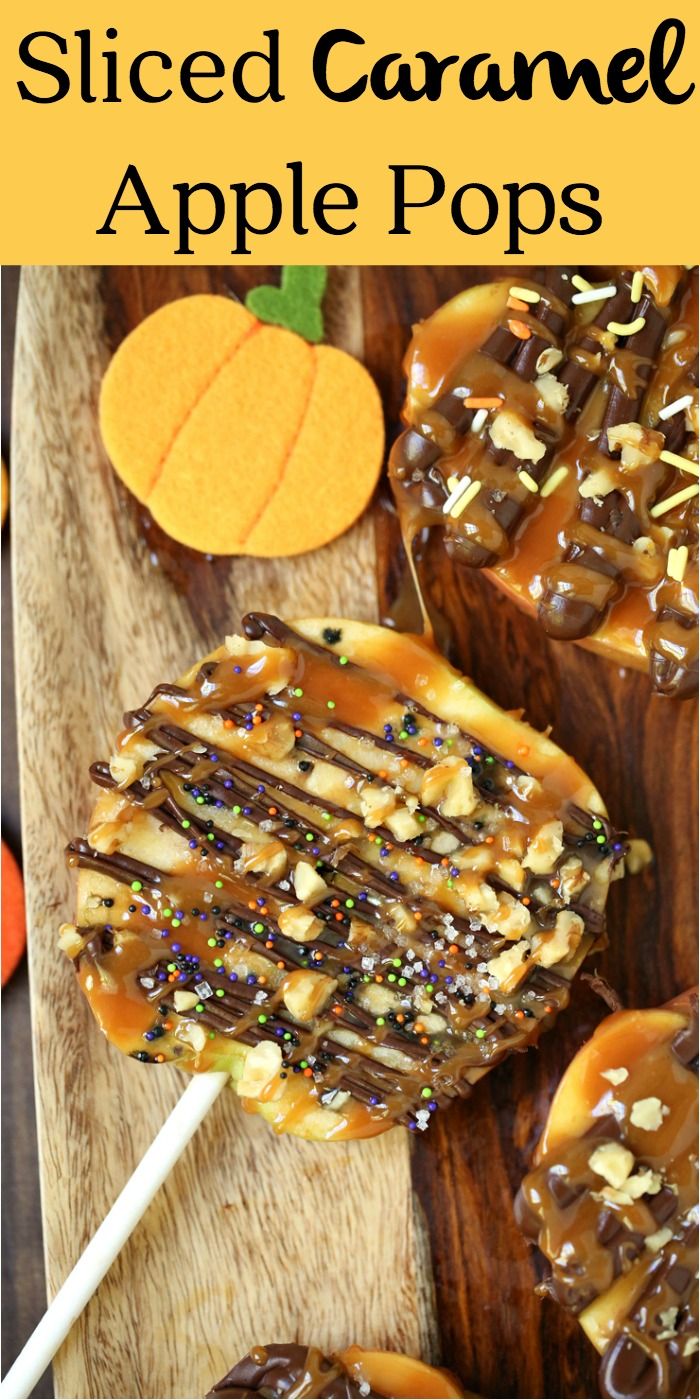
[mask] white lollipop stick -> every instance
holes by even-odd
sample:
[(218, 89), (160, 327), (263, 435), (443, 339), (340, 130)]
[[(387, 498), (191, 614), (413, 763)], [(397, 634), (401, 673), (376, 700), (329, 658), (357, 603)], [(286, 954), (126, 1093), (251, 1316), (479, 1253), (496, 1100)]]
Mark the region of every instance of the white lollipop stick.
[(218, 1095), (230, 1079), (229, 1073), (209, 1072), (195, 1075), (83, 1253), (0, 1385), (1, 1400), (26, 1400), (100, 1283)]

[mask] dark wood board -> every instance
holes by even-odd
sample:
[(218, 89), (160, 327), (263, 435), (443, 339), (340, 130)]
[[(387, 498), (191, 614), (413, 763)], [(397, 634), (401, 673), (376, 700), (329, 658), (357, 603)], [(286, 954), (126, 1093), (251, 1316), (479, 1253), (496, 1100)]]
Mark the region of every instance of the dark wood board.
[[(653, 869), (613, 886), (609, 908), (610, 946), (591, 966), (609, 978), (626, 1004), (647, 1006), (663, 1001), (696, 980), (696, 803), (697, 781), (696, 706), (652, 698), (645, 676), (621, 669), (575, 647), (553, 644), (485, 579), (457, 568), (438, 550), (430, 558), (430, 594), (443, 619), (451, 657), (505, 708), (521, 708), (537, 726), (551, 725), (556, 742), (571, 751), (601, 789), (616, 825), (648, 840), (657, 856)], [(538, 1268), (512, 1222), (511, 1203), (544, 1119), (548, 1099), (568, 1060), (606, 1011), (587, 985), (579, 981), (570, 1008), (538, 1050), (511, 1060), (487, 1078), (470, 1099), (440, 1116), (413, 1146), (412, 1175), (428, 1228), (443, 1363), (458, 1371), (468, 1386), (484, 1396), (595, 1396), (597, 1359), (575, 1323), (533, 1295)], [(377, 379), (385, 404), (389, 436), (396, 432), (402, 392), (401, 360), (412, 324), (464, 286), (495, 271), (481, 268), (362, 268), (359, 275), (362, 317), (358, 322), (366, 363)], [(112, 348), (146, 313), (173, 297), (200, 290), (245, 292), (249, 286), (276, 276), (272, 269), (185, 268), (103, 269), (99, 280), (106, 348)], [(148, 541), (202, 641), (202, 651), (231, 628), (231, 583), (240, 568), (236, 560), (209, 564), (169, 553), (155, 529)], [(399, 586), (401, 553), (396, 523), (382, 486), (373, 507), (380, 609), (387, 615)], [(136, 540), (143, 523), (133, 502), (123, 547)], [(110, 708), (100, 696), (100, 715)], [(247, 599), (235, 596), (244, 611)]]

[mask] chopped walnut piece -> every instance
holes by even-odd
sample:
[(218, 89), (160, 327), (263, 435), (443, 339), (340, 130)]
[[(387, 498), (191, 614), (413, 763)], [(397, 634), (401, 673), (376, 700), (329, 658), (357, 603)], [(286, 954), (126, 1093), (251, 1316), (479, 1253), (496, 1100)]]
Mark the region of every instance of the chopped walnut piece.
[(309, 1023), (318, 1014), (328, 1001), (337, 984), (337, 980), (318, 972), (301, 969), (291, 973), (285, 978), (282, 988), (282, 995), (286, 1007), (297, 1020)]
[(207, 1035), (202, 1025), (195, 1023), (188, 1022), (178, 1025), (176, 1032), (177, 1039), (188, 1044), (198, 1053), (204, 1050), (207, 1042)]
[(565, 960), (575, 952), (582, 938), (585, 926), (581, 917), (569, 910), (563, 910), (557, 914), (554, 929), (548, 932), (536, 935), (533, 941), (533, 953), (538, 963), (543, 967), (547, 968)]
[(557, 413), (562, 414), (566, 411), (569, 401), (569, 392), (567, 387), (559, 381), (550, 372), (540, 373), (535, 382), (535, 387), (546, 406)]
[(530, 948), (527, 940), (522, 940), (511, 947), (505, 950), (487, 963), (487, 973), (489, 977), (495, 978), (500, 989), (505, 992), (509, 992), (513, 990), (527, 973)]
[(315, 902), (324, 897), (328, 892), (328, 887), (320, 875), (309, 862), (301, 860), (294, 866), (293, 879), (295, 892), (301, 903), (311, 906)]
[(180, 1014), (192, 1009), (198, 1003), (199, 999), (197, 993), (181, 989), (175, 990), (173, 998), (175, 1011)]
[(590, 877), (579, 857), (571, 856), (566, 859), (559, 868), (557, 873), (560, 881), (559, 892), (567, 904), (576, 900), (590, 881)]
[(609, 1081), (612, 1085), (617, 1086), (625, 1081), (629, 1075), (629, 1071), (623, 1067), (618, 1067), (600, 1071), (601, 1077)]
[(606, 1142), (597, 1147), (591, 1155), (588, 1161), (588, 1165), (593, 1172), (602, 1177), (612, 1188), (619, 1189), (625, 1186), (635, 1164), (635, 1158), (631, 1151), (618, 1142)]
[(617, 485), (614, 470), (611, 466), (603, 465), (589, 473), (580, 483), (578, 489), (580, 496), (585, 499), (603, 498), (615, 489)]
[(304, 943), (309, 942), (318, 937), (324, 926), (321, 920), (314, 916), (311, 910), (300, 905), (284, 909), (280, 914), (278, 918), (279, 927), (283, 934), (297, 942)]
[(645, 1131), (656, 1131), (662, 1125), (664, 1114), (664, 1106), (659, 1098), (655, 1096), (650, 1096), (633, 1103), (630, 1115), (630, 1122), (636, 1127)]
[(464, 759), (454, 756), (443, 760), (429, 768), (424, 776), (421, 787), (421, 801), (426, 806), (437, 806), (442, 814), (449, 817), (468, 816), (478, 804), (478, 797), (475, 793), (471, 769)]
[(536, 874), (543, 874), (551, 872), (563, 850), (563, 823), (559, 820), (552, 820), (543, 824), (529, 841), (527, 851), (522, 864)]
[(653, 1253), (658, 1253), (673, 1237), (673, 1231), (669, 1228), (665, 1226), (650, 1235), (645, 1237), (644, 1242), (646, 1248)]
[(539, 462), (545, 454), (546, 448), (545, 444), (537, 439), (531, 426), (515, 412), (511, 410), (504, 410), (496, 414), (489, 428), (490, 437), (496, 448), (511, 452), (521, 461)]
[[(236, 1083), (236, 1091), (239, 1096), (259, 1100), (277, 1076), (282, 1066), (282, 1049), (276, 1042), (265, 1040), (254, 1046), (247, 1053), (241, 1077)], [(280, 1083), (279, 1092), (283, 1092), (285, 1086)]]
[(490, 917), (490, 931), (495, 930), (508, 939), (515, 939), (521, 937), (528, 929), (530, 925), (530, 914), (528, 908), (510, 894), (504, 892), (500, 897), (496, 914)]
[(384, 824), (387, 818), (396, 808), (396, 795), (391, 787), (385, 786), (378, 788), (366, 783), (360, 793), (360, 804), (363, 817), (366, 826), (372, 828)]
[(535, 368), (538, 375), (543, 375), (557, 367), (562, 361), (564, 357), (561, 350), (553, 346), (549, 346), (540, 353), (536, 362)]
[(623, 470), (633, 471), (651, 464), (657, 460), (665, 444), (664, 436), (657, 431), (644, 427), (639, 422), (630, 422), (607, 429), (608, 442), (611, 452), (621, 448), (620, 464)]
[(275, 882), (284, 876), (287, 866), (287, 856), (285, 848), (281, 842), (274, 838), (263, 843), (245, 842), (242, 846), (236, 864), (237, 868), (244, 874), (263, 874)]
[(386, 818), (386, 824), (394, 837), (401, 842), (408, 842), (421, 834), (423, 828), (415, 815), (404, 806), (400, 806)]

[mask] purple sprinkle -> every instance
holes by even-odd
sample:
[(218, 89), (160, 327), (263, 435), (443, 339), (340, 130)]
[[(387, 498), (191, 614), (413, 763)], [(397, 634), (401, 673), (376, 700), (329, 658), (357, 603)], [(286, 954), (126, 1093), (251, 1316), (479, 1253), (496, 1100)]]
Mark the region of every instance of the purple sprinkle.
[(393, 881), (398, 881), (399, 877), (398, 872), (392, 871), (388, 877)]
[(183, 920), (185, 916), (183, 910), (176, 910), (176, 918)]
[(438, 1106), (437, 1102), (431, 1099), (428, 1103), (428, 1109), (433, 1112), (437, 1110)]
[(182, 981), (186, 981), (188, 976), (188, 974), (184, 971), (183, 971), (179, 973), (179, 980)]
[(437, 974), (433, 973), (432, 973), (429, 980), (433, 984), (437, 983), (439, 979)]
[(236, 664), (233, 669), (235, 674), (240, 674), (242, 669), (240, 665)]
[(411, 1131), (415, 1131), (416, 1127), (416, 1123), (413, 1121), (409, 1121), (407, 1125), (408, 1129)]
[(167, 981), (167, 974), (162, 971), (158, 973), (158, 981), (163, 982)]
[(434, 746), (440, 748), (443, 744), (443, 739), (436, 737), (433, 741)]
[(420, 976), (421, 976), (424, 981), (428, 978), (428, 972), (424, 969), (425, 968), (421, 969)]
[(229, 980), (233, 982), (237, 982), (238, 978), (238, 977), (237, 973), (233, 972), (229, 974)]
[(152, 912), (151, 907), (147, 905), (142, 905), (142, 909), (141, 911), (145, 916), (150, 916)]
[(439, 968), (440, 967), (444, 967), (446, 964), (446, 960), (444, 959), (440, 959), (438, 963)]
[(212, 752), (209, 755), (209, 760), (214, 762), (218, 762), (218, 756), (216, 753)]
[(233, 779), (227, 778), (224, 782), (224, 787), (229, 790), (233, 788)]
[(222, 799), (216, 799), (215, 803), (215, 807), (219, 809), (223, 808), (224, 804)]
[(368, 896), (366, 891), (360, 891), (357, 897), (359, 901), (367, 901)]
[(258, 785), (257, 786), (257, 792), (261, 794), (265, 792), (265, 786), (261, 784), (260, 784)]
[(148, 1031), (144, 1033), (144, 1038), (149, 1041), (151, 1041), (155, 1038), (153, 1031)]
[(319, 856), (320, 854), (320, 848), (317, 846), (313, 846), (311, 849), (311, 853), (315, 856)]
[(171, 945), (172, 951), (175, 953), (179, 953), (182, 949), (182, 945), (178, 942)]
[(194, 849), (193, 850), (197, 849), (197, 842), (195, 839), (191, 839), (188, 843), (190, 849)]
[(201, 790), (197, 787), (193, 787), (191, 791), (191, 795), (195, 798), (201, 794)]
[(199, 915), (200, 920), (203, 921), (207, 921), (208, 917), (208, 913), (204, 912)]
[(261, 897), (257, 897), (256, 902), (259, 907), (261, 907), (265, 904), (265, 900), (264, 897), (259, 896)]
[(453, 977), (448, 975), (444, 979), (446, 984), (452, 984), (454, 979), (453, 978)]
[(169, 937), (171, 931), (168, 929), (159, 930), (160, 936), (165, 939)]
[(215, 842), (215, 849), (219, 850), (223, 850), (224, 849), (224, 845), (223, 841), (220, 841), (220, 840)]
[(251, 722), (247, 722), (244, 727), (248, 732), (252, 731), (253, 727), (253, 726)]
[(243, 808), (243, 814), (249, 817), (252, 813), (252, 808), (248, 806)]
[(450, 867), (450, 875), (455, 878), (458, 877), (460, 873), (459, 868), (455, 867)]
[(619, 842), (613, 843), (613, 850), (616, 852), (623, 850), (623, 843)]
[(295, 711), (292, 715), (293, 721), (297, 722), (301, 721), (302, 717), (301, 712)]
[(379, 1099), (376, 1095), (372, 1095), (369, 1100), (370, 1106), (375, 1106), (379, 1103)]
[(246, 981), (248, 985), (253, 985), (256, 983), (257, 979), (254, 974), (251, 973), (247, 975)]

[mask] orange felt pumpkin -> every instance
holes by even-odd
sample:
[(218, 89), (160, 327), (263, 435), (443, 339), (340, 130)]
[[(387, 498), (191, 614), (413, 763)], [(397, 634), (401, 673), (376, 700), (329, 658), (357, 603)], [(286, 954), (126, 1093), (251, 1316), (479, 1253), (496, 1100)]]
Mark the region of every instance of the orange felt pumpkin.
[(282, 557), (320, 547), (350, 527), (368, 503), (380, 472), (384, 442), (383, 416), (379, 395), (371, 376), (357, 360), (335, 347), (314, 345), (280, 324), (266, 325), (238, 301), (219, 295), (193, 295), (165, 305), (138, 325), (119, 347), (104, 377), (100, 401), (100, 425), (105, 446), (116, 471), (135, 496), (148, 507), (158, 524), (175, 540), (206, 553)]
[(4, 460), (1, 461), (1, 492), (0, 515), (0, 526), (4, 525), (7, 516), (9, 504), (9, 478), (6, 466)]
[(3, 839), (2, 844), (2, 904), (1, 978), (3, 987), (11, 976), (19, 962), (24, 951), (26, 942), (26, 926), (23, 881), (19, 866)]

